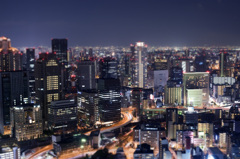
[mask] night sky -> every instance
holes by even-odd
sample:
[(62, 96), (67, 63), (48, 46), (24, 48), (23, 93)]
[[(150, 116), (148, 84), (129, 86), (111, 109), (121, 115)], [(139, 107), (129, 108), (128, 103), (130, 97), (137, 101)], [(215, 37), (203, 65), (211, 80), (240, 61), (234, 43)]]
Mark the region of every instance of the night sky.
[(30, 46), (37, 46), (41, 45), (50, 46), (51, 42), (51, 38), (69, 38), (69, 46), (95, 46), (99, 45), (106, 46), (112, 45), (127, 46), (131, 43), (138, 41), (143, 41), (150, 45), (165, 46), (183, 46), (236, 45), (240, 45), (240, 0), (2, 0), (0, 4), (1, 8), (0, 36), (5, 36), (11, 38), (13, 47)]

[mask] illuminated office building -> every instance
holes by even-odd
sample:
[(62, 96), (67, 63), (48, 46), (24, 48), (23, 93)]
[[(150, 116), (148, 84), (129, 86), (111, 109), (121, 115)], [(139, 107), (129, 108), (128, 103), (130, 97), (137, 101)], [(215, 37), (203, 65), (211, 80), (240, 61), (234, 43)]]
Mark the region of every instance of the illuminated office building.
[(54, 134), (68, 134), (73, 132), (76, 131), (77, 127), (77, 106), (74, 102), (74, 100), (61, 100), (57, 101), (52, 101), (48, 109), (48, 124), (50, 129), (53, 130)]
[(3, 71), (3, 72), (8, 71), (17, 71), (22, 70), (22, 56), (23, 54), (19, 52), (19, 50), (15, 48), (11, 47), (11, 40), (8, 38), (4, 37), (0, 37), (0, 72)]
[(94, 124), (98, 121), (99, 121), (99, 108), (98, 104), (99, 100), (98, 92), (95, 90), (86, 90), (78, 93), (78, 97), (79, 99), (78, 101), (80, 109), (81, 107), (84, 111), (85, 110), (86, 115), (89, 121)]
[(60, 100), (60, 93), (61, 87), (60, 89), (61, 83), (61, 68), (55, 54), (51, 53), (41, 53), (35, 64), (35, 78), (36, 98), (36, 102), (41, 106), (43, 113), (43, 120), (47, 122), (48, 107), (51, 102), (56, 100)]
[(98, 79), (99, 100), (99, 109), (100, 121), (103, 122), (115, 121), (119, 121), (121, 116), (121, 105), (120, 86), (120, 80), (118, 79), (109, 78), (107, 79)]
[(27, 104), (29, 101), (29, 93), (28, 72), (26, 71), (16, 71), (12, 72), (0, 72), (0, 133), (5, 135), (9, 135), (11, 134), (10, 123), (10, 107), (13, 106)]
[(56, 57), (59, 58), (59, 62), (62, 64), (67, 65), (68, 61), (68, 57), (67, 52), (68, 54), (67, 50), (68, 52), (68, 40), (66, 39), (52, 39), (52, 53), (56, 53)]
[(132, 55), (131, 59), (131, 63), (132, 73), (131, 71), (132, 77), (132, 85), (133, 87), (146, 88), (147, 86), (147, 45), (144, 44), (144, 42), (136, 42), (136, 44), (131, 46)]
[[(207, 105), (209, 100), (209, 73), (205, 72), (190, 72), (188, 73), (184, 73), (183, 76), (184, 95), (184, 105), (188, 105), (189, 104), (194, 103), (194, 99), (190, 99), (192, 98), (190, 96), (194, 95), (189, 92), (194, 91), (195, 91), (199, 90), (199, 94), (202, 90), (202, 103), (203, 105)], [(196, 95), (198, 95), (197, 92)]]
[(78, 66), (77, 71), (76, 69), (77, 80), (77, 84), (78, 90), (83, 90), (96, 89), (96, 79), (95, 81), (96, 72), (95, 67), (96, 69), (96, 61), (82, 61), (77, 64)]
[(158, 150), (159, 148), (159, 143), (161, 138), (166, 137), (166, 135), (165, 128), (163, 128), (158, 124), (140, 124), (134, 128), (134, 140), (135, 142), (139, 142), (139, 144), (146, 143), (150, 145), (151, 147), (151, 149), (155, 149)]
[(33, 139), (38, 138), (42, 135), (43, 131), (42, 120), (42, 111), (40, 107), (40, 105), (28, 104), (27, 105), (23, 105), (13, 106), (11, 109), (11, 126), (13, 131), (14, 137), (16, 137), (18, 141), (30, 140)]
[(225, 51), (223, 51), (219, 53), (220, 65), (221, 76), (220, 74), (221, 77), (227, 77), (225, 76), (230, 77), (228, 65), (229, 61), (228, 56), (229, 58), (229, 54)]
[(29, 87), (30, 95), (33, 96), (35, 95), (35, 79), (34, 75), (35, 61), (35, 49), (33, 48), (28, 48), (27, 50), (26, 48), (27, 60), (27, 69), (29, 72)]
[(100, 59), (99, 64), (99, 71), (100, 73), (99, 77), (102, 78), (112, 78), (116, 79), (118, 78), (117, 65), (118, 67), (117, 63), (117, 60), (113, 59), (115, 58), (109, 57), (105, 57), (107, 58)]
[(173, 87), (165, 86), (164, 102), (167, 105), (183, 105), (183, 86), (181, 85), (180, 85)]

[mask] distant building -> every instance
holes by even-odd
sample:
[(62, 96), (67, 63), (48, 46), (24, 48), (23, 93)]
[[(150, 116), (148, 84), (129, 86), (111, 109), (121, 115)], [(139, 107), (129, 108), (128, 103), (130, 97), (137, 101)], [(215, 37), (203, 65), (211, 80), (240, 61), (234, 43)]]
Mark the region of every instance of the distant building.
[(11, 40), (8, 38), (4, 37), (0, 37), (0, 72), (13, 71), (17, 71), (22, 70), (22, 55), (23, 55), (18, 49), (11, 47)]
[(14, 136), (19, 141), (29, 140), (38, 138), (42, 135), (43, 131), (42, 111), (40, 107), (40, 105), (28, 104), (27, 105), (23, 105), (13, 106), (11, 109), (11, 124)]
[(61, 64), (64, 63), (62, 64), (67, 65), (68, 61), (68, 40), (66, 39), (52, 39), (52, 53), (56, 53), (56, 57), (59, 58), (59, 61)]
[(133, 46), (132, 44), (131, 48), (132, 54), (131, 60), (132, 76), (132, 86), (135, 87), (146, 88), (147, 86), (147, 61), (146, 57), (147, 53), (147, 44), (146, 46), (144, 42), (138, 42)]
[(54, 131), (55, 134), (67, 134), (76, 131), (77, 127), (77, 106), (74, 101), (75, 100), (60, 100), (58, 101), (52, 101), (51, 104), (48, 109), (48, 113), (49, 119), (48, 117), (48, 122), (50, 129)]

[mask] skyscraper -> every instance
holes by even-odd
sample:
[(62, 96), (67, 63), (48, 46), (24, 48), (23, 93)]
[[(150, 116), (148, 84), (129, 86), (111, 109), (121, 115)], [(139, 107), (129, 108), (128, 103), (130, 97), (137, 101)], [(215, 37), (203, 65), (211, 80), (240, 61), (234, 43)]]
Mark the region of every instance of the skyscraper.
[(120, 80), (118, 79), (109, 78), (107, 79), (99, 79), (98, 81), (99, 99), (99, 109), (100, 121), (103, 122), (115, 121), (119, 121), (121, 116), (121, 105), (120, 86)]
[(96, 61), (82, 61), (78, 63), (78, 67), (76, 71), (77, 79), (77, 84), (78, 90), (83, 90), (96, 89), (96, 84), (95, 79), (96, 71), (95, 69)]
[(68, 40), (66, 39), (52, 39), (52, 53), (56, 53), (56, 57), (59, 58), (59, 62), (65, 64), (63, 65), (67, 65), (68, 61), (67, 50), (68, 52)]
[(61, 67), (61, 84), (62, 96), (64, 96), (68, 89), (69, 84), (68, 79), (69, 75), (68, 60), (69, 62), (68, 55), (68, 40), (66, 39), (52, 39), (52, 53), (56, 54), (56, 58), (57, 58)]
[(35, 95), (35, 79), (34, 74), (35, 58), (35, 49), (33, 48), (28, 48), (27, 50), (26, 48), (27, 60), (27, 69), (29, 72), (29, 87), (30, 95), (33, 96)]
[(19, 52), (18, 49), (11, 47), (11, 40), (8, 38), (4, 37), (0, 37), (0, 72), (3, 71), (15, 71), (22, 70), (22, 53)]
[(14, 71), (12, 72), (0, 72), (0, 133), (8, 135), (11, 134), (10, 125), (10, 107), (13, 106), (26, 104), (29, 102), (28, 98), (29, 96), (28, 91), (29, 93), (28, 84), (28, 72), (26, 71)]
[(100, 79), (101, 78), (113, 78), (117, 79), (118, 78), (117, 69), (117, 60), (113, 59), (115, 58), (109, 57), (105, 57), (107, 58), (100, 59), (99, 64)]
[(227, 66), (229, 61), (228, 59), (228, 55), (229, 55), (225, 50), (224, 52), (220, 52), (219, 56), (220, 58), (220, 67), (221, 77), (228, 77), (229, 75)]
[(137, 43), (133, 46), (131, 46), (132, 56), (131, 60), (132, 64), (131, 63), (132, 71), (132, 86), (135, 87), (146, 88), (147, 86), (147, 58), (146, 60), (147, 52), (147, 45), (144, 44), (144, 42), (135, 42)]
[(53, 101), (58, 100), (60, 99), (61, 89), (60, 84), (61, 86), (61, 68), (55, 54), (51, 53), (41, 53), (35, 64), (35, 79), (36, 97), (36, 101), (41, 107), (43, 111), (43, 120), (47, 122), (47, 117), (49, 104)]

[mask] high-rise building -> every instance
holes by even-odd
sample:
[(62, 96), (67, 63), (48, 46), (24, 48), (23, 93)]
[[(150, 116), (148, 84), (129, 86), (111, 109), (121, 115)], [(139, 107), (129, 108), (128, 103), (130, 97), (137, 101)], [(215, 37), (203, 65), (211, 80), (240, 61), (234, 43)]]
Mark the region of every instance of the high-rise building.
[(118, 79), (109, 78), (105, 79), (99, 79), (98, 81), (99, 99), (99, 109), (100, 121), (103, 122), (115, 121), (119, 121), (121, 116), (121, 105), (120, 86), (120, 80)]
[(16, 137), (18, 141), (29, 140), (37, 138), (39, 138), (41, 134), (42, 136), (43, 131), (42, 122), (42, 112), (40, 106), (41, 105), (28, 104), (27, 105), (23, 105), (13, 106), (11, 109), (11, 125), (14, 135), (12, 136)]
[(118, 78), (117, 65), (118, 67), (117, 60), (113, 59), (115, 58), (109, 57), (105, 57), (107, 58), (100, 59), (99, 64), (99, 70), (100, 76), (98, 77), (103, 78), (112, 78), (116, 79)]
[(56, 57), (59, 58), (59, 62), (62, 64), (67, 65), (68, 61), (67, 50), (68, 52), (68, 40), (66, 39), (52, 39), (52, 53), (56, 53)]
[(131, 60), (131, 64), (132, 72), (131, 71), (132, 77), (132, 85), (133, 87), (146, 88), (147, 86), (147, 45), (144, 44), (144, 42), (138, 42), (133, 46), (131, 46), (132, 54)]
[(35, 61), (35, 49), (33, 48), (28, 48), (27, 50), (26, 48), (27, 60), (27, 69), (29, 72), (29, 87), (30, 95), (33, 96), (35, 95), (35, 79), (34, 75)]
[(1, 134), (7, 134), (5, 135), (11, 134), (10, 125), (10, 107), (13, 106), (27, 104), (29, 101), (29, 96), (28, 77), (28, 72), (26, 71), (16, 71), (12, 72), (0, 72), (0, 130)]
[(174, 82), (176, 85), (181, 85), (183, 82), (183, 71), (181, 67), (173, 67), (170, 69), (169, 78), (170, 76), (170, 81)]
[[(202, 89), (202, 100), (200, 101), (203, 105), (207, 105), (209, 100), (209, 73), (207, 72), (190, 72), (188, 73), (184, 73), (183, 77), (184, 95), (184, 105), (188, 105), (189, 104), (194, 103), (194, 101), (193, 96), (191, 100), (191, 96), (194, 94), (191, 94), (191, 91), (197, 92), (198, 91), (200, 93)], [(195, 94), (198, 95), (198, 93)]]
[(229, 54), (225, 51), (222, 52), (221, 51), (219, 55), (220, 59), (220, 65), (221, 77), (228, 76), (226, 77), (230, 77), (229, 74), (228, 68), (227, 68), (229, 60), (228, 57)]
[(8, 71), (15, 71), (22, 70), (22, 55), (23, 55), (18, 49), (11, 47), (11, 40), (8, 38), (4, 37), (0, 37), (0, 72), (3, 71), (3, 72)]
[(99, 122), (99, 107), (98, 103), (99, 101), (98, 92), (95, 90), (86, 90), (78, 93), (79, 102), (77, 103), (81, 104), (78, 106), (82, 108), (85, 110), (87, 118), (88, 118), (90, 123), (93, 124), (95, 124), (98, 120)]
[(75, 100), (61, 100), (57, 101), (52, 101), (51, 104), (48, 109), (48, 122), (50, 129), (52, 129), (55, 134), (68, 134), (74, 132), (77, 128), (77, 106), (74, 101)]
[(77, 84), (78, 90), (83, 90), (96, 89), (96, 82), (95, 78), (96, 74), (95, 65), (96, 65), (96, 61), (82, 61), (78, 63), (78, 67), (76, 71), (77, 79)]
[(165, 86), (165, 90), (163, 91), (165, 91), (164, 98), (164, 103), (168, 105), (183, 105), (183, 89), (182, 85), (180, 85), (173, 87)]
[(135, 142), (139, 142), (140, 144), (145, 143), (149, 144), (150, 145), (152, 149), (158, 150), (159, 148), (159, 143), (161, 138), (166, 137), (166, 135), (165, 128), (161, 127), (162, 126), (157, 123), (148, 123), (144, 124), (140, 124), (134, 128), (134, 140)]
[(136, 114), (138, 117), (141, 113), (142, 108), (143, 110), (143, 101), (142, 103), (143, 99), (143, 92), (142, 88), (134, 88), (131, 93), (132, 93), (131, 96), (132, 107), (136, 109)]
[(206, 72), (208, 69), (207, 60), (206, 62), (207, 58), (206, 53), (205, 52), (201, 53), (201, 54), (196, 56), (195, 59), (194, 63), (195, 67), (195, 71), (198, 72)]
[(61, 87), (61, 68), (55, 54), (51, 53), (41, 53), (35, 64), (35, 78), (36, 98), (36, 102), (41, 106), (43, 113), (43, 119), (45, 122), (47, 121), (48, 107), (52, 101), (59, 100), (60, 100), (60, 96), (61, 92), (60, 93)]

